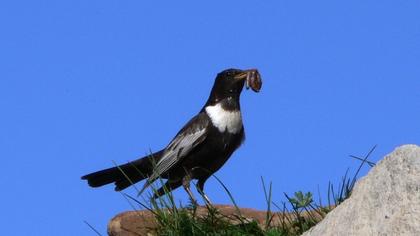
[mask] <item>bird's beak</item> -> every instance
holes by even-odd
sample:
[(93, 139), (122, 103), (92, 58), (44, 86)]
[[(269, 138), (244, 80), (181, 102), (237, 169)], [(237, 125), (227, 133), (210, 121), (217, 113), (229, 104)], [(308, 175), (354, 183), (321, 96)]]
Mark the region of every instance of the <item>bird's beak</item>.
[(262, 83), (260, 75), (257, 69), (248, 69), (250, 70), (245, 70), (238, 74), (234, 77), (237, 81), (240, 81), (245, 80), (246, 84), (246, 88), (248, 89), (251, 87), (253, 91), (258, 92), (261, 88)]
[(249, 77), (249, 73), (250, 74), (252, 70), (243, 70), (242, 72), (238, 74), (234, 77), (235, 79), (240, 81), (245, 79)]

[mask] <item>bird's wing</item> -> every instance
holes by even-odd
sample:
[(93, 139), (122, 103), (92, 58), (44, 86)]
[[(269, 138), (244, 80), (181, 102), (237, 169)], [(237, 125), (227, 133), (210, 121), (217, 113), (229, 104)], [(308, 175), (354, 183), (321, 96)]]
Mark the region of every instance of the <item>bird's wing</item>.
[(207, 135), (209, 121), (204, 113), (200, 113), (191, 119), (179, 132), (166, 148), (162, 157), (156, 165), (154, 169), (153, 173), (145, 184), (140, 193), (146, 188), (155, 180), (161, 175), (167, 171), (184, 157), (190, 153), (197, 145), (201, 143), (206, 139)]

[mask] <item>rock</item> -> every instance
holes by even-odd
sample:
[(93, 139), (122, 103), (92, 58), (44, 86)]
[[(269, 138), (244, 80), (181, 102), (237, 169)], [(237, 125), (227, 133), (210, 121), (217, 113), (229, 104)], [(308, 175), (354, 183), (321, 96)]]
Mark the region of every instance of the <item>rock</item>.
[(415, 145), (404, 145), (388, 155), (382, 160), (363, 178), (358, 181), (350, 197), (328, 214), (324, 220), (303, 234), (304, 236), (353, 235), (420, 235), (420, 147)]
[(154, 229), (158, 226), (154, 216), (151, 211), (143, 210), (141, 211), (130, 211), (121, 213), (116, 216), (109, 222), (108, 227), (108, 235), (113, 236), (124, 236), (153, 235)]
[[(150, 211), (146, 210), (142, 210), (140, 211), (130, 211), (119, 214), (112, 219), (108, 225), (108, 234), (114, 236), (127, 236), (150, 235), (154, 235), (154, 231), (157, 226), (154, 215)], [(254, 220), (264, 227), (266, 216), (266, 211), (262, 211), (246, 208), (240, 208), (241, 215), (246, 222)], [(240, 223), (235, 221), (236, 217), (228, 217), (230, 216), (237, 216), (237, 211), (234, 206), (226, 205), (214, 205), (214, 207), (218, 209), (221, 214), (232, 219), (231, 223)], [(197, 216), (204, 216), (207, 212), (207, 207), (200, 206), (197, 210)], [(280, 224), (279, 216), (282, 214), (273, 214), (272, 225)]]

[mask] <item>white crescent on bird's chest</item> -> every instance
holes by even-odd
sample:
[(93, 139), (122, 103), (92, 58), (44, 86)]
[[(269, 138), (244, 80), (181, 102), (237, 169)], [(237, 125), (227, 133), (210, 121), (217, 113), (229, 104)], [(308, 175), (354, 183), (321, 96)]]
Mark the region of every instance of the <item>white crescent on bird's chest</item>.
[(225, 110), (220, 103), (213, 106), (206, 106), (205, 110), (207, 114), (210, 118), (212, 123), (215, 127), (217, 127), (220, 132), (225, 132), (226, 130), (230, 133), (235, 134), (239, 132), (242, 128), (242, 121), (241, 112), (238, 110), (233, 111)]

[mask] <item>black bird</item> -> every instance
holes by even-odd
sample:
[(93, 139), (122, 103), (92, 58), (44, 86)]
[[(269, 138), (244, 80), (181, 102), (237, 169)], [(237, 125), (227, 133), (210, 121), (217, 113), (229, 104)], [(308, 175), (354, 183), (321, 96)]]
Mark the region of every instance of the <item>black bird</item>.
[(190, 189), (190, 183), (191, 179), (197, 179), (197, 189), (203, 196), (206, 203), (210, 203), (209, 199), (204, 193), (204, 184), (211, 175), (221, 168), (231, 155), (242, 143), (245, 137), (240, 108), (240, 95), (246, 82), (247, 88), (250, 84), (253, 90), (258, 92), (261, 86), (260, 74), (254, 69), (249, 70), (229, 69), (218, 73), (209, 97), (203, 108), (180, 130), (167, 147), (157, 152), (126, 164), (92, 173), (82, 177), (92, 187), (97, 187), (112, 183), (116, 185), (115, 190), (120, 191), (135, 183), (147, 178), (146, 182), (141, 190), (139, 195), (152, 183), (160, 177), (168, 181), (154, 193), (154, 198), (165, 194), (165, 189), (171, 191), (182, 185), (190, 197), (192, 201), (197, 203)]

